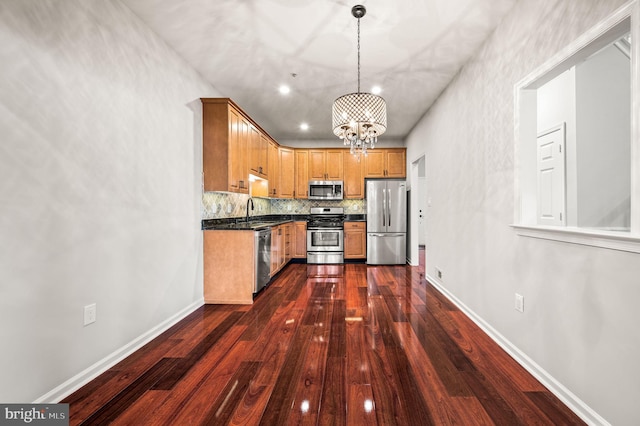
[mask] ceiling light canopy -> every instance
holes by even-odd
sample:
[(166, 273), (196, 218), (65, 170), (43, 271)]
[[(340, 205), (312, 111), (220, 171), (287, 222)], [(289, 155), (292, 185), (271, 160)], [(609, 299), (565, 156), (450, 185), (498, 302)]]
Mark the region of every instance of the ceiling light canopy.
[(367, 149), (373, 149), (378, 137), (386, 131), (387, 124), (386, 103), (382, 97), (373, 94), (360, 91), (360, 20), (366, 13), (365, 6), (357, 5), (352, 8), (351, 13), (357, 20), (357, 62), (358, 66), (357, 73), (357, 92), (344, 95), (334, 101), (332, 111), (333, 133), (344, 141), (344, 145), (350, 146), (351, 154), (367, 154)]
[(286, 85), (281, 85), (279, 88), (279, 92), (283, 95), (289, 94), (290, 92), (290, 87)]

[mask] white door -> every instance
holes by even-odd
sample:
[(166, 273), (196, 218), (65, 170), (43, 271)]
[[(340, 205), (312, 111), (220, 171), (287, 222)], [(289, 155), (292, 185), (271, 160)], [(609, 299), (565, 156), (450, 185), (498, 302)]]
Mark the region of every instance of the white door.
[(538, 225), (564, 225), (566, 220), (565, 205), (565, 123), (560, 125), (539, 134), (537, 138), (537, 182), (538, 186), (537, 209)]

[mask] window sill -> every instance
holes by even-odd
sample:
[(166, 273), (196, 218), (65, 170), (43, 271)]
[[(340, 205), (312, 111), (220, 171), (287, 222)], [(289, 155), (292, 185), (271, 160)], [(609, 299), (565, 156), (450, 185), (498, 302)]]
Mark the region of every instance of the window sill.
[(551, 227), (513, 224), (512, 226), (518, 235), (527, 237), (557, 241), (574, 244), (584, 245), (628, 252), (636, 253), (640, 253), (640, 236), (629, 232), (599, 230), (582, 228), (568, 227)]

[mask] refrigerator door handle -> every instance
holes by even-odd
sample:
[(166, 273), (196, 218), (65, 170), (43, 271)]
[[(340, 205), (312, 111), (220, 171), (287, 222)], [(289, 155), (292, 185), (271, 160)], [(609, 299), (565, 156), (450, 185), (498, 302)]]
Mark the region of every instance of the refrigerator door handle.
[(386, 225), (386, 203), (387, 205), (386, 198), (386, 194), (385, 189), (382, 189), (383, 200), (382, 205), (382, 229), (384, 229)]
[(388, 193), (387, 198), (387, 202), (388, 220), (388, 225), (390, 228), (391, 224), (391, 190), (389, 189), (387, 189)]
[(386, 236), (386, 234), (370, 233), (369, 235), (372, 237), (382, 237)]

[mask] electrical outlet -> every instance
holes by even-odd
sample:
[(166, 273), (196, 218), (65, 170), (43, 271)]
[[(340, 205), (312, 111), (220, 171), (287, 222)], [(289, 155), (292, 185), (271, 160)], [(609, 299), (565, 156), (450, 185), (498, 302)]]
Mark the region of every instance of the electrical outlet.
[(233, 209), (233, 206), (230, 204), (228, 204), (227, 207), (227, 212), (228, 214), (232, 213)]
[(96, 320), (96, 304), (94, 303), (95, 304), (91, 304), (84, 307), (84, 324), (85, 326), (95, 322)]
[(443, 278), (443, 274), (441, 270), (437, 268), (435, 268), (435, 270), (437, 278), (441, 280)]
[(515, 309), (520, 312), (524, 312), (524, 297), (521, 295), (517, 293), (515, 293)]

